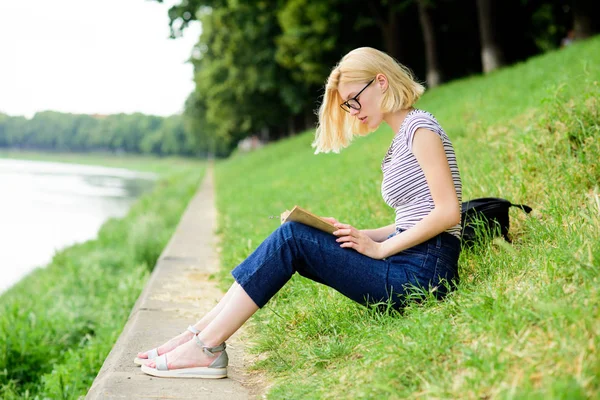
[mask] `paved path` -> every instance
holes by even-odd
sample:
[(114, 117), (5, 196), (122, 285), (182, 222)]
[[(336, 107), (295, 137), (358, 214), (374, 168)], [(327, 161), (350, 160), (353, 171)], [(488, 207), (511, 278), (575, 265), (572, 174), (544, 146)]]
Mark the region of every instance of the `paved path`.
[(244, 377), (242, 371), (244, 366), (241, 341), (235, 335), (227, 342), (230, 359), (229, 378), (218, 380), (154, 378), (142, 373), (133, 360), (138, 351), (142, 351), (158, 346), (170, 338), (184, 331), (187, 326), (197, 321), (202, 314), (216, 304), (223, 294), (208, 277), (219, 269), (215, 238), (213, 233), (216, 226), (216, 212), (214, 203), (212, 166), (209, 166), (200, 189), (188, 206), (172, 238), (161, 255), (147, 284), (135, 305), (124, 329), (95, 380), (86, 399), (175, 399), (208, 398), (212, 400), (227, 399), (245, 399), (253, 397), (241, 383)]

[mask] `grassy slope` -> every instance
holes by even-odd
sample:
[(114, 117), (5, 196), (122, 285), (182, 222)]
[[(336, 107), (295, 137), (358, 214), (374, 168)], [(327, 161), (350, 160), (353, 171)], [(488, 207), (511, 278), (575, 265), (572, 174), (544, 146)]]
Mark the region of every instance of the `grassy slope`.
[(55, 155), (28, 153), (12, 154), (19, 158), (78, 162), (128, 168), (159, 173), (159, 179), (151, 192), (143, 195), (133, 206), (125, 218), (108, 220), (101, 228), (97, 238), (59, 251), (47, 267), (33, 272), (0, 296), (0, 395), (4, 398), (62, 398), (76, 399), (85, 394), (121, 331), (135, 301), (139, 295), (156, 260), (172, 234), (187, 203), (196, 190), (204, 171), (204, 163), (196, 161), (181, 159), (172, 160), (145, 158), (128, 159), (94, 155)]
[[(520, 211), (511, 210), (513, 245), (498, 240), (462, 253), (460, 262), (461, 286), (445, 301), (412, 306), (402, 315), (385, 315), (358, 306), (332, 290), (296, 276), (253, 320), (255, 345), (250, 349), (259, 355), (254, 367), (266, 370), (275, 382), (269, 393), (272, 398), (583, 398), (599, 396), (600, 357), (600, 330), (598, 280), (600, 265), (600, 166), (599, 88), (600, 72), (600, 37), (557, 52), (547, 54), (485, 76), (457, 81), (428, 92), (417, 106), (435, 113), (454, 143), (463, 180), (464, 198), (499, 196), (534, 207), (533, 217), (525, 218)], [(310, 146), (312, 131), (272, 145), (252, 154), (239, 154), (217, 166), (217, 199), (223, 243), (222, 259), (224, 286), (232, 281), (227, 272), (241, 261), (277, 226), (278, 221), (266, 218), (298, 203), (319, 214), (333, 216), (362, 228), (382, 226), (393, 220), (393, 211), (384, 204), (379, 193), (381, 174), (379, 164), (394, 134), (386, 127), (360, 140), (339, 155), (313, 155)]]

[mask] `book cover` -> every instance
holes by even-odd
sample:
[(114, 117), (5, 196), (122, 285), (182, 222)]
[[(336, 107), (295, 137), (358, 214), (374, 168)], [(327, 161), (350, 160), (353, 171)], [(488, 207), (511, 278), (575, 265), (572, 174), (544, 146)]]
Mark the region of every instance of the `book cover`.
[(287, 210), (281, 214), (281, 224), (290, 221), (294, 221), (299, 222), (304, 224), (318, 229), (331, 234), (338, 229), (334, 225), (304, 209), (296, 205), (291, 211)]

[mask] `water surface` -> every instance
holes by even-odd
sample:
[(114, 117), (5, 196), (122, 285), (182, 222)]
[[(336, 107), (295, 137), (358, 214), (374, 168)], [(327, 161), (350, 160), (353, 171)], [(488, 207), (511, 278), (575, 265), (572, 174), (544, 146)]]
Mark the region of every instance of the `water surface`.
[(151, 188), (156, 176), (122, 169), (48, 162), (0, 159), (0, 292), (11, 286), (36, 267), (48, 264), (56, 250), (78, 242), (82, 242), (94, 238), (102, 224), (109, 218), (124, 216), (138, 196)]

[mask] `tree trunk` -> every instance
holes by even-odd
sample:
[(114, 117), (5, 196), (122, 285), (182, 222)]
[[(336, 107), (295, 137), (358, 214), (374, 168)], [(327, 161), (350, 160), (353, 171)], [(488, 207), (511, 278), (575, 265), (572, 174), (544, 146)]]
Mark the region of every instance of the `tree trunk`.
[(289, 114), (291, 115), (288, 118), (288, 125), (287, 134), (288, 136), (292, 136), (296, 133), (295, 128), (295, 121), (294, 115)]
[(594, 9), (593, 0), (572, 0), (573, 14), (573, 23), (574, 39), (583, 39), (591, 36), (596, 32), (592, 18)]
[(398, 27), (398, 14), (395, 10), (390, 10), (387, 23), (382, 25), (382, 32), (387, 53), (391, 56), (397, 60), (401, 59), (401, 45), (399, 40)]
[(400, 60), (401, 56), (401, 44), (399, 40), (398, 27), (399, 14), (393, 5), (393, 3), (384, 8), (388, 15), (382, 15), (375, 2), (368, 1), (366, 2), (370, 9), (372, 15), (381, 28), (381, 32), (385, 50), (385, 52), (397, 60)]
[(493, 13), (495, 0), (477, 0), (477, 4), (479, 25), (481, 48), (481, 57), (484, 74), (490, 72), (502, 66), (504, 63), (502, 51), (497, 42), (496, 33), (496, 25)]
[(307, 129), (306, 121), (305, 112), (302, 112), (294, 116), (294, 121), (295, 133), (298, 133), (303, 131)]
[(270, 132), (269, 127), (265, 126), (266, 127), (261, 128), (260, 133), (260, 140), (264, 142), (265, 143), (269, 142), (270, 136)]
[(312, 129), (316, 127), (317, 120), (317, 116), (315, 114), (311, 109), (307, 109), (304, 115), (304, 125), (302, 129), (303, 130)]
[(441, 82), (441, 72), (438, 59), (436, 41), (432, 16), (426, 0), (418, 0), (419, 15), (425, 47), (427, 68), (426, 79), (429, 88), (437, 87)]

